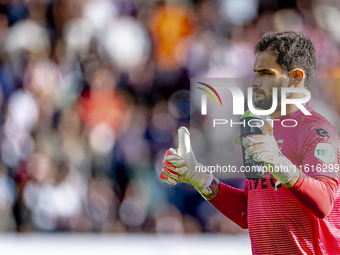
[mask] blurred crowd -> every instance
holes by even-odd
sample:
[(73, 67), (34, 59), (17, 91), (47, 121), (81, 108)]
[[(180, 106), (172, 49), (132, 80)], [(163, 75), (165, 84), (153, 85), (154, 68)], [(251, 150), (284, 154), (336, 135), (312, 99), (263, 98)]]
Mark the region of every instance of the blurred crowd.
[[(177, 146), (176, 133), (178, 127), (190, 125), (189, 95), (190, 77), (235, 78), (253, 77), (253, 48), (259, 38), (267, 31), (293, 30), (308, 33), (315, 44), (318, 56), (317, 77), (337, 77), (340, 73), (340, 2), (329, 0), (176, 0), (161, 1), (153, 0), (0, 0), (0, 155), (0, 231), (30, 232), (35, 231), (51, 232), (68, 231), (72, 232), (149, 233), (244, 233), (205, 201), (190, 185), (179, 184), (172, 188), (160, 182), (161, 161), (166, 149)], [(336, 97), (340, 87), (333, 84), (317, 95), (333, 107), (333, 117), (339, 118), (340, 102)]]

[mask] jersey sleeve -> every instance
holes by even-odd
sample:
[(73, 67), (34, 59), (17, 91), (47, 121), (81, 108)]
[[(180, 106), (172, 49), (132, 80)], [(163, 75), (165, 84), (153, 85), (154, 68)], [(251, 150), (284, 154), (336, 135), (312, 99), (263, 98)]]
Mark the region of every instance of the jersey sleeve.
[(317, 217), (321, 219), (325, 218), (329, 214), (333, 208), (334, 203), (338, 186), (338, 180), (331, 178), (318, 176), (320, 177), (310, 178), (303, 173), (302, 173), (298, 181), (293, 187), (288, 189), (299, 201), (299, 202), (313, 213)]
[(299, 132), (303, 132), (300, 136), (299, 143), (300, 147), (299, 150), (301, 153), (301, 163), (302, 170), (306, 175), (311, 177), (316, 176), (327, 176), (333, 178), (338, 178), (340, 169), (339, 170), (340, 155), (339, 151), (340, 145), (340, 140), (338, 135), (330, 123), (323, 123), (319, 121), (313, 123), (309, 123)]
[(241, 228), (246, 229), (248, 228), (247, 219), (247, 210), (248, 188), (248, 181), (246, 180), (245, 186), (243, 191), (239, 189), (229, 186), (223, 183), (220, 183), (220, 187), (218, 193), (215, 198), (209, 201), (212, 205), (224, 215), (241, 227)]

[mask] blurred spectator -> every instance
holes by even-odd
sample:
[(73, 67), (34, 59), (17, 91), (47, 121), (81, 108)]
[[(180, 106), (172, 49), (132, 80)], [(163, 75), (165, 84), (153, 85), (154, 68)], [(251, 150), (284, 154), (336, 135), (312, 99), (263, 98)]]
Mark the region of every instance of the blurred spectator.
[(181, 40), (186, 36), (190, 35), (193, 31), (193, 15), (190, 10), (185, 5), (179, 4), (170, 4), (159, 7), (151, 16), (148, 22), (153, 38), (154, 42), (156, 62), (158, 67), (162, 70), (167, 71), (175, 71), (178, 67), (178, 63), (176, 62), (175, 55), (176, 49)]

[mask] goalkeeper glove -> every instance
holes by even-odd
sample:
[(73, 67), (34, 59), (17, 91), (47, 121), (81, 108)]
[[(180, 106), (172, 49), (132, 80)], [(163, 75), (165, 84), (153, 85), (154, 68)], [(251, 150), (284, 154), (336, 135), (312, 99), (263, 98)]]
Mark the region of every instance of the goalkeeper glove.
[(265, 162), (266, 167), (279, 182), (280, 183), (285, 184), (291, 181), (295, 176), (297, 170), (295, 165), (287, 158), (282, 154), (274, 137), (272, 129), (270, 129), (265, 136), (264, 134), (260, 135), (250, 135), (244, 138), (242, 142), (244, 147), (246, 147), (246, 153), (253, 158), (256, 162)]
[(170, 185), (174, 185), (178, 182), (188, 182), (192, 184), (205, 198), (212, 194), (212, 189), (211, 191), (210, 185), (214, 178), (210, 172), (206, 171), (203, 172), (204, 168), (203, 165), (197, 162), (191, 148), (190, 139), (190, 132), (184, 127), (178, 128), (178, 150), (171, 148), (168, 150), (166, 152), (163, 159), (163, 165), (161, 175), (161, 181)]

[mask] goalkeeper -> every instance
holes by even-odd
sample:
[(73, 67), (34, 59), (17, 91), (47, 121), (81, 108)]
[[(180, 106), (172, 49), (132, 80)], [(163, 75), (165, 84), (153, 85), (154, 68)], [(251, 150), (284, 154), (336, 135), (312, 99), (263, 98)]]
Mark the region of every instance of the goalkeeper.
[[(278, 167), (295, 165), (285, 172), (267, 172), (261, 179), (246, 179), (244, 190), (237, 189), (222, 183), (209, 172), (195, 172), (196, 166), (201, 166), (196, 160), (190, 145), (190, 136), (188, 130), (182, 127), (178, 130), (179, 142), (178, 150), (170, 149), (165, 153), (161, 178), (167, 184), (174, 185), (178, 182), (190, 182), (204, 198), (223, 214), (244, 229), (249, 229), (253, 254), (340, 254), (340, 196), (338, 186), (338, 177), (335, 169), (339, 169), (339, 155), (340, 140), (338, 135), (330, 123), (307, 104), (304, 106), (312, 115), (305, 115), (294, 105), (287, 105), (287, 115), (281, 116), (280, 107), (271, 115), (271, 119), (279, 119), (269, 131), (262, 135), (250, 135), (243, 139), (242, 143), (246, 148), (246, 153), (256, 161), (270, 163)], [(272, 104), (272, 88), (277, 86), (279, 94), (282, 87), (288, 87), (307, 88), (311, 82), (317, 65), (316, 53), (312, 43), (304, 34), (293, 32), (281, 32), (279, 33), (267, 33), (261, 38), (255, 47), (256, 59), (254, 65), (255, 76), (252, 82), (254, 97), (254, 105), (261, 109), (269, 109)], [(298, 124), (294, 127), (285, 127), (276, 124), (288, 118), (296, 120)], [(272, 184), (272, 179), (281, 183), (276, 191)], [(292, 93), (289, 98), (298, 98), (298, 94)], [(311, 171), (310, 167), (321, 169), (323, 171)], [(276, 142), (280, 139), (280, 148)], [(280, 97), (277, 104), (280, 106)]]

